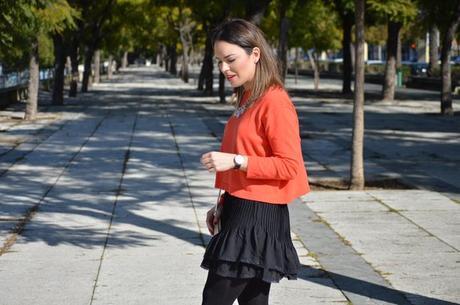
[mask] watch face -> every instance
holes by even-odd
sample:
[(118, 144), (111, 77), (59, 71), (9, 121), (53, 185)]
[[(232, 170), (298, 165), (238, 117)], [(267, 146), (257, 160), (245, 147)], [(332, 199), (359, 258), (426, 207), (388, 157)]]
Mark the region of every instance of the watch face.
[(238, 156), (235, 156), (234, 160), (236, 164), (240, 166), (242, 165), (244, 161), (244, 157), (240, 155), (236, 155)]

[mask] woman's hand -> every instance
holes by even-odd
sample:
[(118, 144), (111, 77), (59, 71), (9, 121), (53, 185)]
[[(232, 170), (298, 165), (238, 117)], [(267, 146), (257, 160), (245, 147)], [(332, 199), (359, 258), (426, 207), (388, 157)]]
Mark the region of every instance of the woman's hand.
[(201, 158), (201, 162), (206, 168), (210, 172), (219, 172), (228, 170), (233, 169), (235, 165), (233, 160), (236, 155), (234, 154), (219, 152), (214, 151), (203, 154)]
[(220, 219), (221, 209), (217, 209), (217, 213), (216, 211), (216, 207), (214, 205), (214, 207), (210, 209), (207, 213), (206, 222), (208, 229), (211, 235), (214, 235), (214, 227), (218, 222)]

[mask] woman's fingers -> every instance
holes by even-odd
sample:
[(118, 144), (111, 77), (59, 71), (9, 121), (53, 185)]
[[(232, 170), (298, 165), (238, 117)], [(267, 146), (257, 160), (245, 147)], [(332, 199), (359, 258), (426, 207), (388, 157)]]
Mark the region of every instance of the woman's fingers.
[(234, 167), (233, 159), (234, 155), (234, 154), (225, 153), (212, 151), (207, 153), (203, 154), (201, 158), (201, 162), (205, 167), (208, 171), (212, 172), (225, 171), (230, 169)]
[(203, 166), (204, 165), (207, 170), (211, 172), (215, 170), (215, 165), (212, 158), (212, 152), (208, 152), (210, 153), (203, 154), (201, 158), (201, 162)]

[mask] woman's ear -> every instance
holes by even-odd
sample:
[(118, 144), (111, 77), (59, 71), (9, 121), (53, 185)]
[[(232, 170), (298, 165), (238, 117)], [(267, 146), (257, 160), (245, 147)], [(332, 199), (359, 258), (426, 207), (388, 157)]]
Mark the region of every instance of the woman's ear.
[(254, 47), (252, 51), (252, 53), (254, 60), (254, 64), (257, 64), (260, 58), (260, 49), (258, 47)]

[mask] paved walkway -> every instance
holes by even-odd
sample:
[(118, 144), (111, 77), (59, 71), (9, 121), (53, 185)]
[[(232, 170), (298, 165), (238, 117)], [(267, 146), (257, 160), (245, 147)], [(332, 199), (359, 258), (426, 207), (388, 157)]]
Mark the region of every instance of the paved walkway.
[[(19, 108), (0, 112), (0, 246), (3, 250), (0, 257), (0, 305), (43, 304), (170, 304), (199, 305), (206, 274), (199, 266), (206, 245), (209, 240), (204, 219), (216, 196), (212, 175), (203, 170), (198, 159), (203, 152), (218, 148), (218, 139), (231, 108), (214, 103), (216, 98), (200, 96), (192, 86), (170, 77), (154, 67), (129, 69), (113, 81), (97, 85), (92, 92), (70, 101), (63, 107), (44, 106), (40, 119), (32, 123), (23, 123), (13, 118), (21, 113)], [(367, 107), (370, 135), (367, 154), (369, 179), (395, 177), (420, 188), (416, 190), (372, 190), (360, 192), (327, 191), (311, 193), (290, 205), (293, 238), (303, 267), (298, 281), (283, 281), (272, 288), (271, 304), (456, 304), (460, 302), (460, 205), (456, 201), (459, 195), (457, 176), (460, 126), (457, 118), (445, 119), (432, 114), (436, 103), (408, 101), (401, 105), (385, 105), (373, 103)], [(332, 97), (315, 98), (301, 88), (294, 96), (301, 120), (305, 158), (312, 180), (346, 178), (348, 158), (347, 148), (351, 104)], [(437, 155), (434, 161), (441, 167), (433, 172), (428, 170), (427, 158), (435, 151)], [(431, 181), (440, 182), (433, 187)]]

